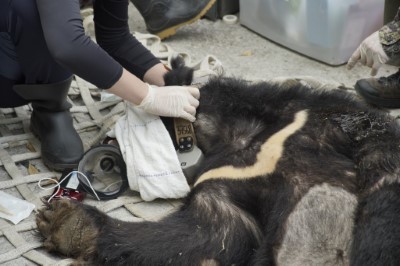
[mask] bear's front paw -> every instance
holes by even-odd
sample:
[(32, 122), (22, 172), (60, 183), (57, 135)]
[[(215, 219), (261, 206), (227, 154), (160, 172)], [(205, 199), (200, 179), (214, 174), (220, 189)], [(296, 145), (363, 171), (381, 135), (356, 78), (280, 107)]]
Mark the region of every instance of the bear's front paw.
[(84, 260), (90, 260), (96, 253), (96, 239), (98, 235), (99, 229), (95, 222), (93, 215), (88, 212), (88, 208), (92, 208), (71, 200), (54, 200), (49, 204), (40, 210), (36, 218), (38, 229), (44, 238), (44, 247), (50, 251), (55, 251), (67, 256)]

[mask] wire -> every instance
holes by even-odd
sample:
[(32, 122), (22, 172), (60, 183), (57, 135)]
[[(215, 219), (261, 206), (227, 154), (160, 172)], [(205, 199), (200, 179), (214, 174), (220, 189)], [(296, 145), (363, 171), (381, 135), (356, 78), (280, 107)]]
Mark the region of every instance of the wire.
[[(50, 202), (60, 190), (61, 186), (59, 185), (70, 176), (73, 174), (77, 174), (78, 180), (80, 180), (80, 176), (84, 177), (86, 181), (96, 197), (99, 202), (100, 200), (100, 199), (97, 194), (87, 176), (83, 173), (79, 171), (74, 170), (67, 174), (62, 180), (58, 181), (51, 178), (43, 178), (38, 181), (38, 186), (43, 190), (48, 190), (53, 189), (57, 187), (57, 189), (50, 197), (47, 201), (48, 202)], [(40, 183), (47, 180), (51, 181), (57, 184), (53, 185), (55, 186), (49, 187), (43, 187)]]

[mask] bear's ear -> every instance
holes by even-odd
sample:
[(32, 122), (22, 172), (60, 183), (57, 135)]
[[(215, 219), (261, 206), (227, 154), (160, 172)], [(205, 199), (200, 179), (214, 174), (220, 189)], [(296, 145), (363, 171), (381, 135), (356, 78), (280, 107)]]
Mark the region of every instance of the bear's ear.
[(178, 56), (171, 60), (171, 64), (172, 68), (169, 72), (164, 75), (164, 79), (165, 83), (166, 86), (173, 85), (190, 85), (192, 82), (194, 69), (189, 67), (185, 66), (185, 63), (182, 57)]

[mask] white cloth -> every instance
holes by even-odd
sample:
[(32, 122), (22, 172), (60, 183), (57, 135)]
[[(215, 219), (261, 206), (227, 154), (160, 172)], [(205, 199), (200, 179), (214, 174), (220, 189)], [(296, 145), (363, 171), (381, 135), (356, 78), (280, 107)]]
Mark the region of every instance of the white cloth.
[(190, 189), (182, 170), (173, 143), (167, 130), (161, 120), (159, 116), (153, 115), (141, 110), (128, 102), (125, 102), (126, 106), (126, 114), (119, 119), (116, 124), (114, 130), (115, 136), (118, 142), (127, 167), (127, 174), (130, 188), (139, 192), (143, 200), (150, 201), (159, 198), (180, 198), (186, 196)]

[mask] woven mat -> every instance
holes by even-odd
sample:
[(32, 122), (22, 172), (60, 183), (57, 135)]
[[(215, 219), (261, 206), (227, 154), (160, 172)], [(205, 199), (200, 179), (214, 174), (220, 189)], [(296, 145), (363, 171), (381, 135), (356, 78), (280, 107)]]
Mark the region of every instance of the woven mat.
[[(59, 177), (60, 173), (50, 171), (42, 162), (40, 158), (40, 142), (30, 133), (29, 124), (31, 110), (30, 105), (11, 109), (0, 109), (0, 189), (7, 193), (35, 204), (39, 209), (42, 205), (40, 198), (52, 192), (39, 189), (37, 183), (40, 179)], [(73, 105), (71, 111), (74, 121), (74, 125), (81, 136), (86, 149), (100, 140), (104, 133), (123, 112), (123, 104), (117, 101), (104, 103), (99, 101), (99, 90), (90, 84), (76, 77), (69, 92), (69, 100)], [(65, 260), (53, 258), (44, 252), (40, 252), (42, 244), (41, 239), (37, 235), (33, 212), (30, 217), (16, 225), (0, 218), (0, 264), (6, 263), (10, 265), (26, 265), (30, 262), (44, 265), (68, 264), (70, 260)], [(134, 201), (133, 198), (124, 200), (118, 199), (111, 208), (107, 207), (107, 212)], [(139, 196), (135, 197), (136, 202), (140, 201)], [(20, 259), (21, 256), (27, 260)]]
[[(38, 185), (39, 180), (46, 178), (59, 178), (61, 173), (51, 171), (42, 162), (40, 156), (40, 142), (31, 132), (29, 127), (31, 110), (30, 104), (22, 107), (14, 108), (0, 109), (0, 190), (19, 198), (34, 203), (37, 209), (43, 206), (41, 198), (53, 192), (40, 189)], [(79, 77), (75, 77), (69, 90), (68, 99), (72, 104), (71, 112), (74, 122), (74, 126), (81, 137), (86, 151), (93, 145), (98, 144), (120, 116), (124, 114), (124, 103), (119, 99), (102, 101), (101, 97), (104, 92)], [(73, 260), (48, 253), (43, 248), (42, 240), (36, 229), (35, 217), (36, 209), (28, 218), (15, 225), (8, 221), (0, 218), (0, 265), (69, 265)], [(136, 192), (128, 191), (117, 199), (106, 201), (98, 201), (88, 195), (83, 202), (97, 207), (111, 216), (126, 221), (156, 220), (174, 210), (180, 205), (180, 200), (157, 200), (153, 202), (144, 202)], [(164, 63), (168, 65), (173, 56), (181, 55), (185, 60), (187, 64), (195, 69), (195, 77), (201, 81), (209, 75), (221, 71), (222, 67), (220, 61), (210, 54), (198, 63), (192, 63), (189, 54), (175, 52), (167, 45), (162, 43), (158, 37), (154, 35), (133, 32), (137, 39), (150, 50)], [(95, 41), (93, 31), (92, 10), (83, 10), (84, 25), (88, 35)]]

